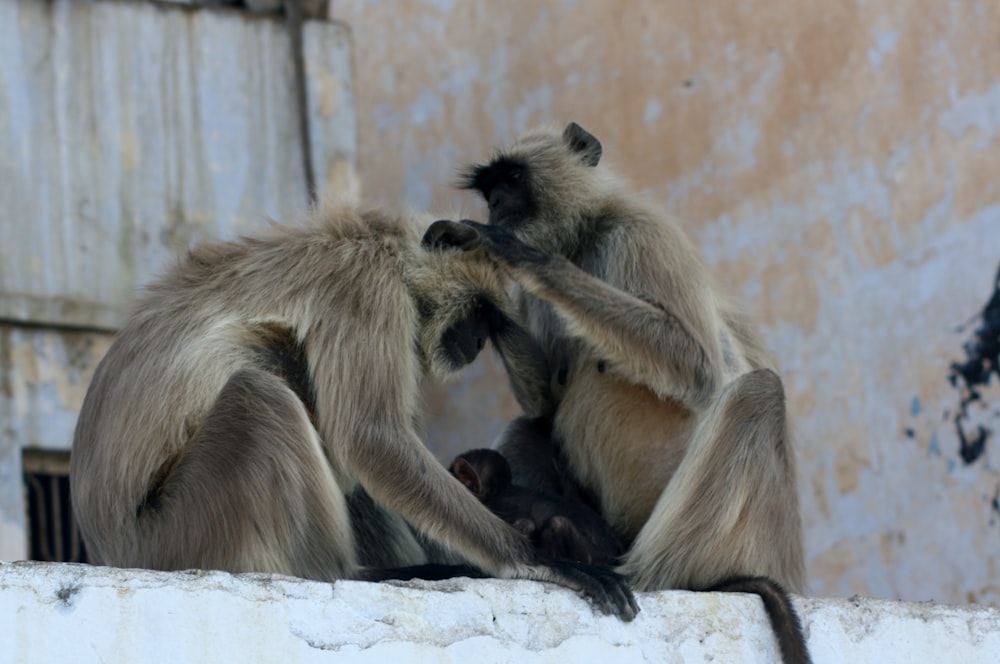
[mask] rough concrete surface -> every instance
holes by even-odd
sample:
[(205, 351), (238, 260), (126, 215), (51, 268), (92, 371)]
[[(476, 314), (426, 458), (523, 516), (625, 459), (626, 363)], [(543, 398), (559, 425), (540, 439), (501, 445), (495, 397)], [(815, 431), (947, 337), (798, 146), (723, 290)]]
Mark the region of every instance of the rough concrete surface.
[[(640, 594), (641, 613), (632, 624), (596, 613), (571, 591), (548, 584), (520, 581), (454, 579), (440, 582), (371, 583), (342, 581), (330, 584), (277, 576), (195, 571), (170, 573), (45, 563), (0, 563), (0, 652), (8, 663), (63, 661), (179, 662), (198, 661), (321, 662), (524, 662), (775, 662), (779, 654), (760, 602), (752, 596), (673, 591)], [(862, 599), (795, 599), (815, 662), (986, 662), (1000, 659), (1000, 610)]]

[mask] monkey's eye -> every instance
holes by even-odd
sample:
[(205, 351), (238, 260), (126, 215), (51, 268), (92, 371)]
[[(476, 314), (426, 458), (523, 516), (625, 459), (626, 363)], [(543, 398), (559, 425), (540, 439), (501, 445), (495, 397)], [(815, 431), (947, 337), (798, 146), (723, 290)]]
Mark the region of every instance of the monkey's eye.
[(424, 319), (429, 319), (435, 315), (435, 307), (433, 303), (423, 298), (418, 298), (416, 302), (417, 310), (419, 316)]
[(522, 176), (522, 171), (515, 169), (507, 172), (507, 177), (508, 181), (513, 182), (518, 182)]

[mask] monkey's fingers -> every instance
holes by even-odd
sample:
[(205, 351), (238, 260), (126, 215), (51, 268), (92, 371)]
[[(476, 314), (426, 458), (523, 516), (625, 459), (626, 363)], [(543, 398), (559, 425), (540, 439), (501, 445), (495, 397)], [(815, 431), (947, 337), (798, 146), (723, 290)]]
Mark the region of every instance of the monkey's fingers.
[(614, 614), (625, 622), (633, 621), (639, 610), (638, 604), (625, 578), (608, 568), (563, 562), (557, 562), (552, 565), (552, 570), (562, 584), (575, 589), (582, 593), (587, 599), (606, 615)]
[(612, 567), (598, 566), (587, 566), (604, 579), (605, 586), (617, 606), (624, 607), (628, 614), (627, 618), (620, 614), (625, 620), (630, 621), (635, 618), (640, 609), (637, 601), (626, 578), (614, 571)]
[(437, 220), (429, 226), (421, 242), (424, 249), (437, 250), (454, 248), (466, 251), (473, 249), (481, 243), (481, 236), (472, 228), (467, 225), (449, 220)]
[(540, 250), (525, 244), (506, 228), (495, 225), (486, 225), (470, 220), (463, 219), (461, 223), (476, 231), (481, 236), (483, 246), (491, 255), (512, 266), (542, 265), (550, 260), (551, 256)]

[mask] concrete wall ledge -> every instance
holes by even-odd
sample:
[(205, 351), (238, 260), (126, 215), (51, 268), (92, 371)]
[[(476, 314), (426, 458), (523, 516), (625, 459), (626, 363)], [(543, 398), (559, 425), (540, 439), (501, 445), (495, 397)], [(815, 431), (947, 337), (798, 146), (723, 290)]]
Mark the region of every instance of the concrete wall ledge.
[[(281, 576), (194, 571), (171, 573), (31, 562), (0, 563), (0, 651), (3, 662), (196, 662), (250, 661), (263, 662), (503, 662), (778, 662), (778, 651), (757, 597), (673, 591), (639, 594), (642, 611), (632, 624), (598, 614), (572, 592), (552, 585), (523, 581), (457, 579), (439, 582), (371, 583), (347, 581), (320, 583)], [(843, 599), (795, 598), (815, 662), (1000, 662), (1000, 610), (988, 607), (911, 603), (858, 598)]]

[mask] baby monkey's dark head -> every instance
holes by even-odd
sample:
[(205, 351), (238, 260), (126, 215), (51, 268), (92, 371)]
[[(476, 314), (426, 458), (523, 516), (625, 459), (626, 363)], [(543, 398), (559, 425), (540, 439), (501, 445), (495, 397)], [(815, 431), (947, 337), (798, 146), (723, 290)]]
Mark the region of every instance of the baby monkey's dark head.
[(575, 238), (601, 205), (606, 187), (602, 186), (607, 175), (598, 166), (603, 149), (597, 138), (575, 123), (571, 123), (562, 131), (538, 130), (527, 133), (509, 147), (499, 150), (489, 163), (473, 165), (461, 175), (460, 187), (479, 192), (489, 207), (489, 223), (507, 228), (528, 244), (552, 253), (565, 254), (572, 250)]
[(449, 467), (449, 471), (458, 479), (483, 502), (487, 502), (509, 488), (512, 483), (512, 471), (506, 459), (497, 451), (490, 449), (483, 448), (471, 450), (457, 456)]

